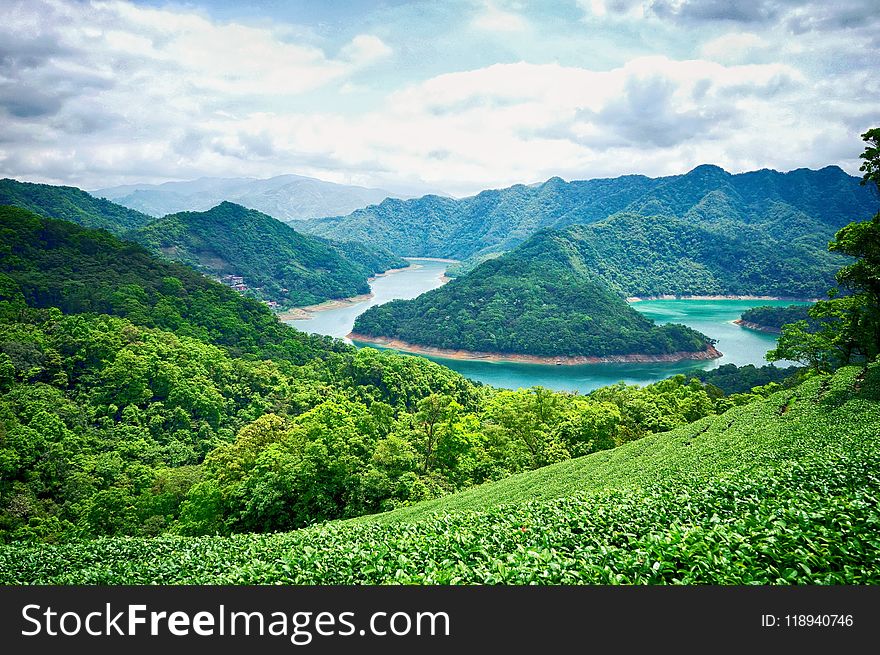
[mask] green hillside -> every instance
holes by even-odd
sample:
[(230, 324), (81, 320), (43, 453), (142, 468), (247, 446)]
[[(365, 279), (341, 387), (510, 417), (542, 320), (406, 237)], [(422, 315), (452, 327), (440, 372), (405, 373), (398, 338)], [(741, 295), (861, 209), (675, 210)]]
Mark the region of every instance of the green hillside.
[(806, 298), (824, 297), (828, 289), (834, 285), (834, 274), (847, 259), (827, 251), (827, 243), (834, 235), (795, 238), (789, 235), (773, 236), (773, 231), (750, 226), (734, 225), (718, 220), (694, 220), (669, 216), (643, 216), (626, 212), (590, 225), (573, 225), (559, 232), (582, 257), (585, 264), (622, 296), (691, 295), (749, 295)]
[(392, 267), (404, 266), (406, 262), (385, 252), (376, 252), (367, 246), (335, 245), (329, 242), (300, 234), (290, 227), (267, 215), (228, 202), (224, 202), (205, 212), (183, 212), (158, 219), (132, 233), (131, 237), (168, 258), (184, 263), (213, 276), (236, 276), (243, 279), (241, 284), (249, 294), (261, 299), (276, 301), (281, 307), (315, 304), (327, 300), (369, 293), (368, 276)]
[(709, 344), (707, 337), (681, 325), (658, 326), (628, 305), (595, 271), (597, 267), (565, 233), (543, 232), (517, 249), (499, 258), (486, 261), (467, 275), (411, 300), (399, 300), (371, 308), (356, 318), (353, 333), (370, 337), (390, 337), (416, 345), (458, 350), (553, 357), (562, 356), (600, 357), (631, 354), (668, 355), (673, 353), (705, 351)]
[[(465, 258), (512, 249), (542, 229), (591, 224), (625, 211), (642, 216), (671, 216), (719, 234), (750, 236), (755, 244), (770, 239), (779, 242), (791, 241), (813, 251), (822, 252), (835, 231), (851, 220), (876, 212), (876, 197), (856, 179), (835, 166), (817, 170), (799, 169), (785, 174), (767, 169), (733, 175), (715, 166), (699, 166), (687, 174), (658, 178), (631, 175), (614, 178), (566, 182), (557, 177), (535, 186), (516, 185), (507, 189), (485, 191), (475, 196), (457, 200), (430, 195), (411, 200), (390, 199), (344, 216), (319, 219), (299, 224), (303, 230), (338, 240), (351, 240), (382, 245), (400, 255)], [(819, 274), (831, 275), (820, 265)], [(810, 263), (823, 265), (822, 259)]]
[(10, 179), (1, 179), (0, 184), (0, 205), (14, 206), (25, 209), (45, 217), (69, 221), (89, 228), (101, 228), (118, 235), (144, 225), (153, 219), (152, 217), (101, 198), (97, 198), (75, 187), (56, 186), (21, 182)]
[(779, 392), (763, 401), (731, 409), (721, 416), (712, 416), (669, 432), (651, 435), (619, 447), (514, 476), (443, 498), (356, 521), (383, 524), (415, 521), (438, 512), (481, 511), (500, 505), (552, 499), (582, 492), (673, 485), (686, 482), (698, 484), (710, 479), (748, 473), (755, 468), (775, 468), (784, 463), (846, 456), (865, 449), (880, 455), (876, 429), (880, 422), (880, 365), (874, 364), (869, 374), (857, 367), (844, 368), (835, 375), (812, 379), (792, 389)]
[(138, 244), (121, 240), (105, 232), (81, 227), (69, 222), (43, 218), (28, 211), (12, 207), (0, 207), (0, 277), (3, 281), (3, 295), (15, 296), (20, 293), (28, 306), (39, 308), (55, 307), (66, 313), (101, 313), (125, 317), (135, 324), (169, 330), (178, 334), (221, 346), (236, 354), (247, 353), (286, 358), (299, 363), (348, 347), (340, 342), (309, 336), (279, 322), (274, 314), (260, 302), (243, 297), (235, 291), (211, 280), (187, 266), (161, 260)]
[(514, 584), (605, 583), (812, 584), (880, 582), (880, 482), (875, 474), (880, 461), (876, 427), (880, 422), (880, 366), (864, 369), (849, 367), (832, 376), (816, 376), (795, 389), (676, 430), (447, 497), (378, 516), (286, 533), (215, 538), (110, 539), (56, 546), (7, 546), (0, 549), (0, 582), (105, 584), (280, 583), (335, 584), (368, 583), (510, 583)]
[(740, 320), (744, 322), (759, 326), (763, 329), (770, 331), (779, 332), (784, 325), (803, 320), (809, 320), (808, 311), (810, 307), (806, 305), (792, 305), (783, 307), (765, 306), (754, 307), (742, 313)]

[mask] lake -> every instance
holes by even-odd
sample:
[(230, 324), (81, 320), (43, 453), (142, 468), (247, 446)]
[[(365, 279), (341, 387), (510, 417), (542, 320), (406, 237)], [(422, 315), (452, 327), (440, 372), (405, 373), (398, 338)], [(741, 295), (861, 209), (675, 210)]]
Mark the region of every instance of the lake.
[[(758, 366), (765, 364), (764, 354), (775, 345), (775, 335), (749, 330), (732, 323), (747, 308), (762, 305), (786, 306), (794, 303), (789, 301), (743, 300), (653, 300), (633, 303), (633, 307), (659, 323), (675, 322), (684, 324), (717, 340), (716, 346), (724, 356), (716, 360), (649, 363), (596, 364), (579, 366), (561, 366), (457, 360), (433, 357), (428, 358), (459, 372), (467, 377), (499, 387), (514, 388), (540, 385), (548, 388), (586, 393), (596, 388), (621, 381), (642, 384), (657, 381), (678, 373), (702, 369), (707, 370), (728, 363), (739, 365), (754, 364)], [(413, 268), (375, 278), (371, 283), (373, 297), (368, 300), (347, 306), (314, 313), (311, 319), (288, 321), (300, 330), (343, 338), (350, 333), (356, 317), (371, 306), (384, 303), (397, 298), (410, 299), (439, 286), (448, 263), (412, 258)]]

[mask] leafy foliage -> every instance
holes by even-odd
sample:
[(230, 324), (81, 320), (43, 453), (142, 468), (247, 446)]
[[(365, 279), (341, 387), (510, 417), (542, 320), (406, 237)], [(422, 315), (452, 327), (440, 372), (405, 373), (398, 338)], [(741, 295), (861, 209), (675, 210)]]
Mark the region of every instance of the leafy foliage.
[(411, 300), (399, 300), (370, 308), (356, 319), (353, 332), (361, 335), (391, 337), (420, 345), (480, 352), (511, 353), (544, 356), (598, 356), (639, 354), (658, 355), (705, 350), (709, 342), (705, 336), (681, 325), (658, 326), (628, 305), (596, 273), (579, 248), (562, 233), (541, 233), (521, 247), (499, 258), (487, 261), (465, 276)]
[(105, 229), (112, 233), (119, 235), (130, 229), (137, 228), (151, 221), (152, 217), (101, 198), (97, 198), (77, 188), (20, 182), (9, 178), (0, 180), (0, 204), (22, 208), (44, 217), (65, 220), (87, 227)]
[[(837, 288), (829, 290), (830, 299), (817, 302), (808, 313), (810, 321), (803, 320), (784, 326), (776, 349), (767, 353), (768, 360), (790, 359), (806, 363), (818, 370), (832, 370), (839, 366), (855, 362), (871, 362), (880, 356), (880, 213), (876, 213), (871, 220), (849, 223), (837, 232), (828, 247), (830, 251), (849, 256), (851, 260), (836, 273), (836, 281), (849, 292), (841, 297)], [(880, 150), (876, 147), (880, 131), (873, 129), (862, 135), (868, 145), (861, 156), (865, 161), (861, 168), (865, 173), (862, 183), (871, 186), (874, 191), (880, 190), (880, 181), (877, 171), (880, 166)]]
[(833, 377), (816, 377), (794, 391), (782, 391), (758, 403), (660, 435), (392, 513), (287, 533), (211, 538), (106, 539), (55, 546), (7, 546), (0, 548), (0, 582), (7, 584), (37, 583), (140, 584), (351, 584), (356, 583), (507, 584), (878, 584), (880, 482), (875, 473), (880, 459), (873, 427), (880, 419), (878, 370), (875, 365), (869, 372), (846, 368)]
[(366, 246), (334, 243), (300, 234), (290, 227), (271, 217), (229, 202), (224, 202), (207, 211), (172, 214), (156, 220), (129, 235), (135, 240), (173, 260), (184, 263), (214, 276), (235, 275), (243, 277), (250, 293), (259, 298), (278, 302), (282, 306), (305, 305), (319, 303), (325, 300), (369, 293), (368, 276), (391, 268), (406, 266), (405, 262), (389, 253), (376, 251)]
[(763, 387), (773, 384), (788, 386), (793, 386), (800, 381), (800, 375), (803, 370), (799, 367), (793, 367), (783, 368), (770, 364), (758, 367), (751, 364), (743, 366), (737, 366), (733, 364), (726, 364), (713, 369), (693, 372), (688, 375), (699, 380), (710, 388), (715, 387), (724, 394), (730, 395), (744, 393), (748, 393), (756, 387)]

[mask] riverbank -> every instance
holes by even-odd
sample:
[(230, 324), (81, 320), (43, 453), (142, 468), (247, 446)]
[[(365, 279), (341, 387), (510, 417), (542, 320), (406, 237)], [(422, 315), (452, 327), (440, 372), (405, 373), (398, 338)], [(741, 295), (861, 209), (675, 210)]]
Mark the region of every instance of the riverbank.
[(781, 334), (781, 329), (773, 327), (761, 325), (753, 322), (736, 319), (731, 322), (745, 328), (772, 334)]
[[(346, 298), (329, 300), (318, 304), (293, 308), (276, 313), (280, 321), (285, 321), (310, 319), (313, 313), (343, 308), (369, 300), (374, 297), (374, 293), (370, 293)], [(388, 270), (384, 272), (376, 274), (367, 279), (369, 283), (380, 277), (384, 277), (406, 271), (421, 268), (417, 263), (410, 266)]]
[(423, 257), (402, 257), (402, 259), (409, 261), (425, 261), (443, 263), (460, 263), (460, 260), (443, 258)]
[(626, 297), (626, 301), (632, 303), (645, 301), (668, 300), (746, 300), (804, 302), (816, 302), (818, 298), (805, 298), (781, 296), (728, 295), (683, 295), (666, 294), (658, 296)]
[(723, 355), (711, 345), (705, 350), (694, 352), (685, 351), (660, 355), (638, 354), (595, 356), (539, 356), (508, 353), (493, 353), (446, 349), (412, 344), (396, 339), (367, 336), (353, 332), (347, 335), (350, 340), (398, 350), (409, 353), (451, 359), (490, 362), (522, 363), (546, 365), (577, 365), (619, 363), (642, 363), (675, 362), (686, 360), (710, 360), (719, 358)]
[(372, 293), (341, 299), (335, 299), (322, 302), (318, 304), (288, 309), (277, 313), (277, 317), (283, 321), (309, 319), (313, 313), (346, 307), (352, 305), (371, 299), (374, 295)]

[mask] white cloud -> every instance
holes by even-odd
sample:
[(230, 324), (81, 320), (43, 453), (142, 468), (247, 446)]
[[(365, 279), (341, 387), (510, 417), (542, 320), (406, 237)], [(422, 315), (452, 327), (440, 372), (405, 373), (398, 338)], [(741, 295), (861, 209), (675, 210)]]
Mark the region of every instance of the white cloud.
[(360, 66), (366, 65), (391, 56), (393, 50), (378, 37), (373, 35), (365, 34), (361, 34), (354, 37), (350, 43), (343, 47), (340, 54), (343, 59), (355, 65)]
[[(672, 32), (675, 38), (690, 37), (692, 59), (658, 55), (640, 57), (597, 71), (582, 63), (499, 63), (439, 74), (443, 61), (422, 78), (408, 70), (410, 53), (389, 34), (371, 35), (367, 23), (340, 47), (320, 48), (279, 27), (216, 21), (185, 9), (152, 9), (121, 2), (80, 3), (35, 0), (13, 6), (0, 26), (0, 174), (92, 188), (126, 182), (189, 179), (205, 175), (271, 175), (294, 172), (339, 181), (387, 187), (404, 179), (461, 194), (558, 175), (582, 178), (630, 173), (671, 174), (708, 161), (735, 171), (764, 167), (784, 169), (838, 163), (856, 172), (860, 132), (880, 120), (878, 73), (866, 41), (876, 37), (867, 30), (810, 29), (794, 40), (777, 39), (759, 26)], [(484, 7), (509, 17), (481, 29), (521, 26), (518, 6), (495, 4)], [(404, 66), (389, 85), (386, 65), (370, 78), (369, 67), (399, 53)], [(616, 17), (643, 4), (609, 0), (593, 7)], [(471, 31), (473, 15), (463, 15), (458, 24), (477, 47), (485, 43), (485, 34)], [(553, 40), (530, 23), (528, 29), (546, 40), (548, 53), (553, 53)], [(441, 39), (431, 46), (440, 54), (448, 44)]]
[(757, 34), (749, 32), (734, 32), (722, 35), (703, 44), (700, 49), (702, 56), (715, 61), (732, 62), (748, 61), (768, 49), (769, 44)]
[(527, 29), (527, 22), (521, 15), (512, 11), (502, 9), (490, 0), (483, 4), (480, 11), (474, 18), (472, 22), (473, 26), (483, 30), (498, 32), (519, 32)]

